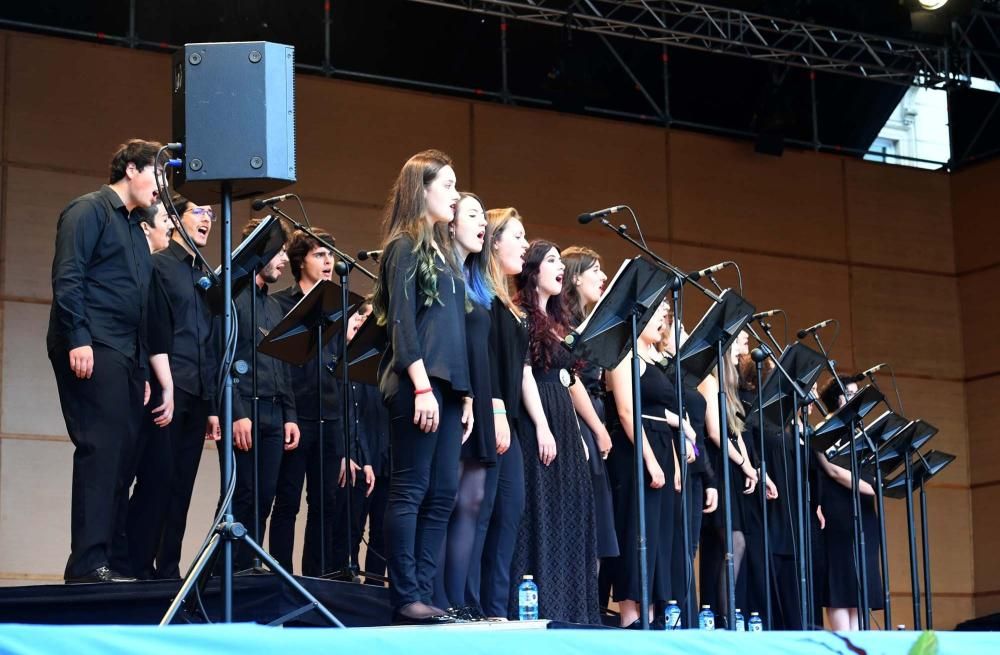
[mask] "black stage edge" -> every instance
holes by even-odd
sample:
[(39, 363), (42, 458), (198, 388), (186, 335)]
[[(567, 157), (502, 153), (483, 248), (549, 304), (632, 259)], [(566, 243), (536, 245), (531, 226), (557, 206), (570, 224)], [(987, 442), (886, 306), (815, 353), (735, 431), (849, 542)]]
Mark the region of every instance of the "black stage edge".
[[(44, 585), (0, 588), (0, 622), (59, 625), (80, 624), (158, 624), (182, 584), (180, 580), (110, 584)], [(392, 616), (387, 589), (382, 587), (296, 576), (297, 581), (348, 627), (366, 627), (390, 625)], [(302, 599), (275, 574), (237, 576), (233, 578), (233, 621), (268, 623), (300, 607)], [(221, 620), (221, 601), (218, 577), (212, 577), (202, 594), (203, 604), (213, 622)], [(284, 625), (310, 627), (328, 627), (329, 623), (315, 612), (310, 612)], [(190, 609), (197, 600), (192, 592), (189, 604), (178, 615), (177, 622), (205, 623), (199, 612)]]

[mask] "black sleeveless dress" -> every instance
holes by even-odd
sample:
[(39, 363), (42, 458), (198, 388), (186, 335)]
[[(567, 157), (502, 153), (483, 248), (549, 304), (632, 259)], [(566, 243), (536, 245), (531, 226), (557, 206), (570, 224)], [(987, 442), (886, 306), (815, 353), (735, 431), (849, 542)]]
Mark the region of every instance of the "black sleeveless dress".
[[(554, 351), (549, 370), (533, 369), (544, 413), (556, 442), (557, 456), (547, 468), (539, 459), (537, 436), (533, 421), (526, 415), (520, 422), (518, 435), (523, 450), (525, 479), (525, 509), (517, 537), (511, 571), (511, 586), (519, 585), (524, 574), (532, 574), (539, 589), (539, 615), (541, 619), (594, 624), (600, 623), (597, 578), (597, 544), (592, 480), (575, 411), (568, 387), (563, 383), (575, 361), (570, 354), (559, 346)], [(517, 594), (512, 591), (508, 604), (508, 616), (517, 618)]]
[[(620, 553), (614, 523), (614, 511), (610, 485), (605, 460), (601, 457), (596, 441), (596, 437), (582, 418), (579, 422), (581, 433), (590, 453), (589, 464), (592, 480), (595, 508), (595, 517), (597, 537), (597, 552), (599, 559), (617, 557)], [(606, 424), (605, 395), (602, 370), (588, 363), (578, 375), (584, 385), (595, 411), (602, 423)]]

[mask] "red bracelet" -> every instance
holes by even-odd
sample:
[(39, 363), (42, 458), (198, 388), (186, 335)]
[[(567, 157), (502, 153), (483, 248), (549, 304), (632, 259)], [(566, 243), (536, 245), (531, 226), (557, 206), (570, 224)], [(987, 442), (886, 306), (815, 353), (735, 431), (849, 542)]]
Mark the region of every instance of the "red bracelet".
[(417, 389), (414, 391), (414, 395), (419, 395), (431, 392), (433, 391), (433, 388), (429, 387), (428, 388), (422, 389)]

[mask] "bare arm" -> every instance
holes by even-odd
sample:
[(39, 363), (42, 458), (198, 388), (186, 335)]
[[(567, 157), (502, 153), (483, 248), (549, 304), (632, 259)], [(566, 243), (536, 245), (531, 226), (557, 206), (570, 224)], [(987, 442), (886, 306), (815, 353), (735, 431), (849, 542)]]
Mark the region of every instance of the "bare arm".
[[(821, 467), (828, 476), (836, 482), (848, 489), (852, 489), (852, 477), (850, 471), (834, 464), (830, 462), (821, 453), (817, 453), (817, 458)], [(875, 496), (874, 488), (867, 482), (860, 478), (859, 483), (859, 490), (862, 495)]]

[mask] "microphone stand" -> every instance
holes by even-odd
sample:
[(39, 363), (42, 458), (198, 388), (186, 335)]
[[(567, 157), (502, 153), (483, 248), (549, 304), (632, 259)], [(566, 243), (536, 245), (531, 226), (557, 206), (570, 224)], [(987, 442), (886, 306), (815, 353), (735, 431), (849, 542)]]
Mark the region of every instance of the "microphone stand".
[[(883, 580), (883, 603), (886, 629), (894, 625), (892, 620), (891, 599), (889, 577), (890, 576), (887, 545), (887, 535), (885, 517), (884, 497), (882, 468), (880, 464), (879, 448), (882, 446), (868, 439), (867, 433), (863, 433), (869, 446), (875, 454), (876, 496), (879, 519), (880, 539), (879, 549)], [(868, 377), (877, 391), (882, 392), (875, 379), (874, 373), (869, 373)], [(886, 406), (891, 410), (891, 406), (885, 401)]]
[(754, 348), (750, 354), (755, 364), (757, 388), (758, 414), (758, 436), (760, 447), (761, 475), (762, 480), (761, 487), (759, 491), (763, 526), (764, 571), (766, 594), (766, 624), (768, 629), (773, 629), (772, 614), (771, 585), (771, 558), (769, 540), (768, 514), (766, 492), (766, 479), (767, 473), (765, 451), (765, 436), (763, 398), (762, 364), (768, 356), (762, 348)]
[[(343, 362), (341, 383), (342, 387), (341, 414), (343, 437), (345, 481), (345, 516), (347, 524), (347, 562), (345, 567), (330, 574), (334, 579), (346, 580), (357, 583), (361, 581), (359, 567), (355, 561), (352, 537), (353, 471), (351, 467), (352, 457), (349, 408), (350, 398), (349, 363), (346, 356), (347, 350), (347, 324), (349, 301), (349, 276), (352, 269), (357, 270), (374, 281), (377, 276), (358, 264), (357, 260), (338, 248), (332, 243), (316, 234), (311, 228), (300, 223), (275, 205), (272, 205), (273, 212), (330, 250), (337, 258), (335, 269), (340, 278), (343, 325), (340, 340), (340, 352)], [(320, 424), (320, 475), (321, 485), (324, 477), (322, 418)], [(322, 394), (319, 396), (319, 416), (323, 415)], [(326, 489), (321, 486), (321, 514)], [(321, 532), (325, 535), (325, 519), (321, 516)], [(325, 552), (321, 557), (321, 562), (325, 565)], [(323, 577), (327, 576), (325, 566), (322, 570)]]
[(695, 617), (694, 604), (690, 602), (692, 596), (693, 576), (693, 557), (691, 553), (691, 532), (688, 489), (688, 477), (689, 465), (687, 459), (687, 441), (684, 430), (684, 392), (682, 368), (679, 364), (682, 312), (681, 292), (683, 284), (680, 277), (675, 276), (671, 285), (672, 302), (674, 314), (673, 331), (675, 356), (678, 357), (678, 365), (674, 366), (676, 399), (678, 420), (679, 450), (678, 457), (681, 469), (681, 488), (680, 497), (684, 570), (684, 592), (681, 601), (685, 615), (685, 624), (690, 627), (694, 625)]

